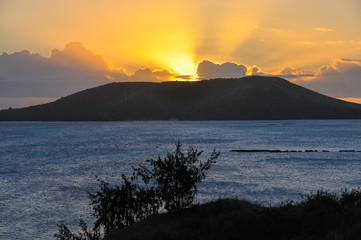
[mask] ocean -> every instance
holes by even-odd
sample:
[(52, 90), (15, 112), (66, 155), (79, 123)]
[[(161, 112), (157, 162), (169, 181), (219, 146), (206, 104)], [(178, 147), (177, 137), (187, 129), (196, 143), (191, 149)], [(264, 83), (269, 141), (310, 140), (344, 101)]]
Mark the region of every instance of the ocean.
[[(288, 200), (299, 200), (301, 195), (322, 190), (340, 192), (345, 188), (356, 188), (361, 186), (361, 152), (356, 152), (361, 150), (361, 120), (283, 120), (281, 121), (142, 121), (120, 122), (0, 122), (0, 239), (54, 239), (53, 234), (57, 232), (57, 224), (64, 223), (76, 231), (79, 217), (91, 222), (88, 192), (99, 191), (99, 185), (96, 180), (96, 175), (113, 185), (119, 184), (121, 173), (131, 175), (132, 165), (145, 164), (145, 159), (156, 158), (174, 150), (177, 141), (181, 141), (184, 151), (191, 147), (205, 151), (200, 159), (206, 159), (214, 148), (222, 153), (209, 172), (208, 177), (200, 184), (196, 202), (210, 201), (220, 198), (236, 198), (250, 200), (273, 206)], [(247, 150), (259, 149), (272, 150), (296, 150), (296, 152), (231, 152), (238, 149)], [(355, 150), (355, 152), (340, 152), (340, 150)], [(317, 152), (305, 152), (305, 150), (317, 150)]]

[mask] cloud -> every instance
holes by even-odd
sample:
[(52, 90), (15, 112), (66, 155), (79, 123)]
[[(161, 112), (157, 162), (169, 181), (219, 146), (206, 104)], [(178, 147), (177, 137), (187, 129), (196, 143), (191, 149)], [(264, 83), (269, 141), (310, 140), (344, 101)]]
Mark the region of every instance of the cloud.
[(208, 60), (204, 60), (199, 63), (198, 63), (196, 72), (200, 79), (224, 78), (239, 78), (245, 76), (247, 72), (247, 67), (244, 65), (239, 65), (235, 63), (228, 62), (222, 63), (214, 63)]
[(297, 74), (297, 72), (295, 68), (287, 66), (288, 67), (285, 67), (279, 72), (283, 75), (292, 75)]
[(342, 59), (337, 59), (329, 65), (325, 65), (319, 68), (318, 72), (301, 71), (289, 66), (283, 67), (279, 72), (263, 72), (258, 66), (248, 67), (247, 75), (259, 75), (281, 77), (289, 80), (297, 84), (329, 96), (349, 101), (361, 103), (361, 59), (354, 59), (344, 58)]
[(348, 62), (361, 63), (361, 60), (359, 59), (355, 59), (341, 58), (341, 61)]
[[(42, 103), (51, 102), (57, 100), (57, 98), (45, 98), (27, 97), (19, 97), (15, 98), (11, 97), (0, 97), (0, 102), (2, 106), (11, 106), (22, 107), (26, 107), (30, 105), (37, 105)], [(9, 107), (3, 107), (5, 108), (0, 108), (0, 110), (8, 108)]]
[[(246, 72), (249, 75), (255, 75), (274, 76), (287, 79), (295, 83), (310, 89), (332, 97), (339, 98), (355, 102), (361, 100), (361, 59), (354, 59), (345, 58), (341, 59), (337, 59), (330, 64), (319, 68), (318, 72), (299, 71), (295, 68), (287, 65), (277, 72), (264, 72), (258, 66), (248, 67), (243, 65), (239, 65), (235, 63), (230, 63), (216, 64), (208, 60), (204, 60), (198, 64), (197, 71), (199, 77), (204, 79), (215, 78), (240, 77)], [(235, 74), (230, 76), (230, 72)]]
[[(290, 79), (299, 79), (307, 77), (314, 77), (316, 73), (308, 72), (299, 72), (294, 68), (289, 66), (283, 67), (280, 71), (276, 72), (264, 72), (260, 67), (256, 66), (249, 67), (245, 65), (241, 65), (236, 63), (232, 63), (228, 62), (220, 64), (213, 63), (212, 61), (207, 60), (203, 60), (198, 64), (197, 69), (197, 74), (200, 79), (225, 78), (239, 78), (248, 75), (272, 76)], [(190, 79), (186, 75), (185, 79)]]
[[(100, 56), (87, 49), (80, 43), (68, 43), (63, 50), (53, 49), (49, 58), (44, 57), (36, 53), (26, 50), (9, 54), (4, 52), (0, 56), (0, 95), (3, 99), (0, 103), (0, 108), (15, 107), (20, 107), (43, 103), (51, 99), (62, 97), (78, 91), (108, 83), (111, 81), (120, 81), (129, 79), (124, 70), (119, 68), (117, 69), (111, 67), (110, 63), (106, 61)], [(22, 103), (19, 102), (22, 98)]]
[(22, 107), (49, 102), (50, 101), (85, 89), (94, 87), (111, 82), (128, 81), (144, 81), (159, 82), (168, 81), (177, 77), (178, 73), (173, 73), (165, 69), (161, 70), (140, 69), (130, 76), (121, 68), (114, 68), (111, 63), (105, 60), (102, 56), (91, 51), (78, 42), (71, 42), (65, 46), (63, 50), (55, 49), (52, 50), (49, 58), (44, 57), (37, 53), (33, 53), (29, 50), (25, 50), (9, 54), (5, 52), (0, 55), (0, 108), (17, 107)]
[(86, 70), (86, 72), (106, 72), (109, 68), (109, 63), (104, 60), (100, 55), (95, 54), (91, 51), (85, 48), (82, 43), (78, 42), (72, 42), (65, 46), (64, 50), (52, 49), (51, 54), (50, 61), (60, 66), (69, 67), (79, 70)]
[[(82, 43), (74, 42), (66, 45), (63, 50), (53, 49), (49, 58), (44, 57), (37, 53), (27, 50), (11, 53), (4, 52), (0, 56), (0, 108), (21, 107), (48, 102), (78, 91), (116, 81), (139, 81), (160, 82), (172, 80), (197, 80), (196, 76), (180, 75), (165, 69), (158, 70), (144, 69), (139, 69), (131, 76), (127, 75), (123, 68), (115, 68), (101, 56), (84, 47)], [(300, 71), (290, 66), (286, 66), (277, 72), (265, 72), (257, 66), (248, 67), (244, 65), (232, 62), (216, 63), (209, 60), (204, 60), (198, 63), (196, 73), (200, 79), (225, 78), (238, 78), (248, 75), (278, 76), (313, 90), (333, 97), (353, 99), (361, 98), (361, 59), (354, 59), (344, 58), (337, 59), (331, 64), (320, 67), (317, 73)]]
[(319, 70), (315, 77), (308, 80), (299, 79), (294, 82), (303, 86), (324, 94), (335, 97), (340, 98), (361, 98), (361, 69), (360, 60), (348, 59), (337, 59), (329, 65), (322, 66)]
[(299, 79), (307, 77), (314, 77), (315, 75), (314, 73), (310, 72), (300, 72), (295, 69), (295, 68), (289, 66), (285, 66), (287, 67), (284, 67), (278, 72), (267, 74), (265, 75), (270, 75), (279, 77), (289, 79)]
[(248, 67), (247, 74), (248, 75), (264, 75), (264, 74), (261, 69), (262, 68), (256, 67), (258, 66), (254, 66), (252, 67)]
[(63, 50), (54, 49), (51, 51), (51, 55), (49, 61), (57, 66), (62, 67), (84, 76), (93, 76), (104, 78), (116, 81), (127, 80), (128, 77), (124, 69), (120, 68), (113, 68), (110, 62), (106, 61), (102, 56), (94, 53), (90, 50), (84, 47), (82, 43), (78, 42), (72, 42), (67, 44)]
[(318, 27), (313, 28), (311, 29), (317, 31), (327, 32), (336, 31), (334, 29), (326, 28)]
[(153, 71), (148, 68), (144, 69), (139, 69), (131, 76), (131, 80), (137, 81), (141, 81), (158, 82), (169, 81), (171, 80), (179, 74), (171, 73), (170, 71), (163, 69), (165, 70), (155, 70)]
[(283, 67), (280, 71), (276, 72), (263, 72), (260, 67), (254, 66), (252, 67), (248, 67), (247, 75), (251, 75), (268, 76), (279, 77), (289, 79), (289, 80), (294, 79), (299, 79), (307, 77), (314, 77), (315, 75), (314, 73), (305, 71), (301, 72), (298, 71), (294, 68), (289, 66)]
[(330, 45), (339, 44), (343, 44), (348, 42), (341, 40), (337, 40), (339, 41), (327, 41), (324, 43)]
[(309, 45), (315, 44), (313, 43), (315, 42), (308, 41), (297, 41), (298, 44)]

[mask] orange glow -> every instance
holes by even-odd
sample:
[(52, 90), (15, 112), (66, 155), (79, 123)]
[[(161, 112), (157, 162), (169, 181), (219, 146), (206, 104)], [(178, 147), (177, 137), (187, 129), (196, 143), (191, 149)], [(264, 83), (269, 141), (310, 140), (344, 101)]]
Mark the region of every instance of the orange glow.
[(334, 31), (336, 30), (328, 28), (314, 27), (316, 28), (311, 28), (316, 31), (328, 32)]
[(356, 103), (361, 104), (361, 98), (339, 98), (340, 100)]
[(309, 45), (311, 44), (314, 44), (314, 42), (309, 41), (305, 41), (303, 42), (299, 42), (297, 43)]
[(338, 41), (326, 41), (325, 44), (342, 44), (347, 42), (345, 41), (340, 40)]
[[(244, 64), (248, 66), (257, 65), (269, 73), (290, 65), (298, 69), (316, 71), (321, 66), (327, 64), (337, 56), (358, 60), (361, 36), (360, 30), (359, 5), (353, 0), (333, 1), (329, 2), (315, 1), (311, 5), (302, 1), (264, 0), (257, 1), (179, 0), (170, 1), (158, 0), (151, 1), (143, 0), (136, 1), (110, 0), (106, 2), (82, 0), (75, 1), (65, 0), (58, 2), (43, 0), (32, 1), (24, 0), (11, 1), (5, 0), (1, 7), (1, 15), (0, 30), (3, 36), (0, 40), (1, 50), (10, 52), (28, 49), (49, 57), (49, 49), (60, 48), (70, 41), (82, 42), (86, 47), (99, 54), (105, 59), (111, 61), (115, 68), (123, 67), (130, 75), (140, 68), (165, 69), (184, 75), (190, 75), (194, 73), (196, 63), (204, 59), (210, 59), (216, 62), (230, 61)], [(307, 18), (304, 17), (304, 12), (309, 12)]]
[(174, 77), (171, 81), (189, 82), (195, 82), (200, 81), (199, 77), (196, 75), (183, 75), (185, 76), (180, 76)]
[(193, 57), (189, 54), (183, 53), (179, 53), (173, 52), (175, 53), (170, 53), (166, 54), (166, 53), (153, 56), (154, 60), (155, 61), (156, 61), (158, 65), (163, 67), (166, 68), (170, 68), (171, 71), (174, 72), (178, 73), (180, 75), (190, 75), (194, 74), (194, 73), (196, 66), (193, 60)]

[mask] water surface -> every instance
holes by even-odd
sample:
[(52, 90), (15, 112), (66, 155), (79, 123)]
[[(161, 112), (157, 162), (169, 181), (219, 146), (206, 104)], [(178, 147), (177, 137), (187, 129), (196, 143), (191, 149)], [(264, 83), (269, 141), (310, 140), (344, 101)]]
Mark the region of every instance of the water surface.
[[(180, 140), (185, 148), (192, 146), (204, 151), (203, 157), (208, 156), (215, 147), (222, 154), (201, 185), (197, 200), (202, 202), (224, 197), (234, 197), (271, 204), (276, 204), (287, 199), (299, 199), (299, 194), (313, 192), (320, 189), (338, 192), (344, 187), (353, 188), (361, 186), (361, 152), (345, 153), (338, 150), (361, 150), (361, 120), (293, 120), (291, 121), (150, 121), (126, 122), (1, 122), (0, 128), (0, 239), (50, 239), (57, 230), (56, 224), (63, 223), (69, 226), (76, 226), (79, 218), (88, 218), (90, 208), (87, 193), (99, 190), (94, 176), (98, 176), (113, 184), (119, 183), (121, 173), (129, 174), (132, 166), (143, 163), (145, 159), (158, 156), (174, 150), (175, 143)], [(327, 150), (330, 152), (294, 153), (241, 153), (229, 152), (234, 149), (315, 150)]]

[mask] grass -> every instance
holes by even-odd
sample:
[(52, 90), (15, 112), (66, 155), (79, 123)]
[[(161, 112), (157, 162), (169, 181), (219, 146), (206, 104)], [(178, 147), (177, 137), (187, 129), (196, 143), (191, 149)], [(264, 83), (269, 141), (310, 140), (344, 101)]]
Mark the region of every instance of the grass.
[(111, 233), (104, 239), (109, 240), (133, 240), (137, 239), (176, 240), (184, 239), (199, 240), (231, 239), (264, 240), (346, 240), (361, 239), (361, 191), (359, 190), (345, 191), (339, 195), (323, 192), (319, 192), (305, 196), (299, 202), (287, 202), (277, 206), (267, 206), (242, 200), (232, 199), (223, 199), (194, 206), (177, 212), (153, 215), (144, 220), (129, 227)]

